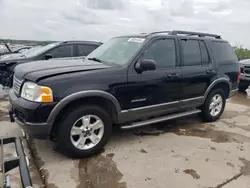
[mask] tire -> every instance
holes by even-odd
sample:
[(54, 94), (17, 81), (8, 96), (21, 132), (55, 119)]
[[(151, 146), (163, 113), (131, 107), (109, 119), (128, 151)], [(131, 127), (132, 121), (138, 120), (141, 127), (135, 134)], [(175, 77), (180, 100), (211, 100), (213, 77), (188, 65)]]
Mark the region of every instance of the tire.
[[(112, 122), (110, 117), (107, 112), (103, 109), (97, 106), (91, 105), (87, 105), (85, 106), (81, 106), (74, 109), (66, 114), (64, 119), (61, 122), (59, 130), (57, 134), (57, 146), (60, 151), (64, 154), (69, 157), (76, 158), (81, 158), (91, 156), (95, 154), (99, 153), (106, 144), (112, 132)], [(75, 127), (80, 125), (80, 127), (85, 127), (86, 130), (86, 126), (81, 124), (83, 122), (80, 118), (90, 116), (93, 120), (93, 117), (97, 119), (97, 118), (101, 119), (99, 121), (103, 125), (103, 129), (98, 130), (101, 131), (102, 135), (100, 139), (96, 145), (91, 141), (90, 136), (96, 133), (86, 133), (88, 132), (82, 133), (80, 135), (76, 135), (72, 136), (72, 134), (79, 134), (77, 131), (72, 133), (73, 125), (75, 129)], [(85, 139), (79, 146), (78, 142), (80, 137)], [(91, 144), (95, 146), (90, 148)], [(83, 145), (86, 147), (83, 150)], [(89, 130), (91, 132), (94, 130)], [(100, 132), (97, 133), (100, 134)], [(83, 144), (82, 143), (87, 143)]]
[[(223, 90), (218, 88), (211, 91), (207, 97), (201, 109), (202, 111), (201, 115), (204, 121), (211, 122), (213, 122), (220, 118), (220, 117), (224, 111), (226, 102), (225, 93)], [(213, 116), (212, 114), (213, 112), (210, 111), (210, 105), (212, 102), (212, 98), (219, 96), (221, 97), (221, 102), (222, 102), (220, 110), (221, 111), (217, 110), (217, 111), (215, 110)], [(217, 109), (219, 109), (218, 107)]]

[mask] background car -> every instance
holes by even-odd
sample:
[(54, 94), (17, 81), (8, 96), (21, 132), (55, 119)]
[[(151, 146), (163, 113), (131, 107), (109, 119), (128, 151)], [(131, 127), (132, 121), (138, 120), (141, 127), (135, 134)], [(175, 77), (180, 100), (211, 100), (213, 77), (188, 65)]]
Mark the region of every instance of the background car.
[(241, 73), (240, 77), (239, 90), (241, 91), (245, 91), (248, 87), (250, 84), (250, 59), (247, 59), (239, 61)]
[(13, 73), (16, 66), (16, 65), (29, 62), (36, 61), (46, 60), (54, 58), (82, 58), (90, 53), (102, 44), (102, 43), (98, 42), (88, 41), (66, 41), (62, 42), (59, 42), (53, 43), (40, 47), (36, 47), (27, 51), (23, 53), (12, 54), (8, 55), (5, 56), (0, 59), (0, 82), (3, 86), (7, 86), (12, 87)]

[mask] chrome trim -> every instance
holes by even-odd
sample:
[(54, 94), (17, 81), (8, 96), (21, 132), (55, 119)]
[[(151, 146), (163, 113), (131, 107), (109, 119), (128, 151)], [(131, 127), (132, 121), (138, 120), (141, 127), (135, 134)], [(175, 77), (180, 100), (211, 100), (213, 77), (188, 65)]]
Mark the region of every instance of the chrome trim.
[(22, 80), (18, 80), (15, 76), (14, 74), (13, 83), (13, 88), (16, 95), (19, 95), (22, 83)]
[(131, 101), (131, 103), (138, 102), (143, 102), (147, 100), (146, 98), (141, 98), (143, 99), (135, 99)]
[(240, 89), (233, 89), (235, 90), (231, 90), (229, 96), (229, 98), (233, 97), (238, 91)]
[(126, 113), (130, 110), (122, 110), (121, 113)]
[(180, 103), (180, 101), (174, 101), (172, 102), (164, 103), (153, 105), (146, 106), (135, 108), (124, 110), (121, 111), (121, 113), (125, 113), (129, 111), (136, 111), (145, 109), (159, 107), (167, 105), (171, 105)]
[(199, 96), (201, 97), (197, 97), (186, 99), (180, 101), (183, 102), (188, 102), (193, 100), (197, 100), (202, 99), (200, 100), (204, 99), (204, 96)]
[(202, 111), (197, 109), (195, 110), (190, 111), (174, 114), (165, 116), (143, 121), (134, 123), (131, 124), (126, 126), (122, 126), (121, 129), (128, 129), (144, 126), (151, 124), (160, 122), (168, 120), (175, 119), (180, 117), (184, 117), (190, 115), (196, 114), (201, 112)]
[(176, 101), (165, 103), (154, 105), (147, 106), (135, 108), (124, 110), (121, 111), (121, 113), (126, 113), (130, 111), (136, 111), (150, 108), (159, 107), (167, 105), (171, 105), (180, 103), (181, 102), (186, 102), (194, 100), (204, 99), (204, 96), (199, 96), (201, 97), (196, 97), (182, 100), (178, 101)]

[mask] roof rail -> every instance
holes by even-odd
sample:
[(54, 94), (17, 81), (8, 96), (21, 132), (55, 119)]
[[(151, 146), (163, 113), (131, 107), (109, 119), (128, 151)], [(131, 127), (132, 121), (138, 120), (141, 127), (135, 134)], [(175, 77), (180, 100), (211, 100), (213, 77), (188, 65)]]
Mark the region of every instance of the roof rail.
[(201, 37), (213, 37), (217, 39), (221, 39), (221, 36), (219, 35), (212, 34), (206, 33), (194, 32), (184, 31), (174, 30), (172, 31), (168, 34), (175, 35), (182, 34), (189, 35), (193, 36), (194, 35)]
[(172, 31), (155, 31), (157, 32), (152, 32), (149, 34), (155, 34), (164, 33), (168, 34)]

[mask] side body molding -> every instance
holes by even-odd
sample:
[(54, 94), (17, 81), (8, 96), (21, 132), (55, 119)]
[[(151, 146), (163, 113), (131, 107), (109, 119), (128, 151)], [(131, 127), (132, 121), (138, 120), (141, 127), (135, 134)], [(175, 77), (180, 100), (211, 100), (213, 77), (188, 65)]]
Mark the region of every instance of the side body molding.
[(229, 90), (230, 93), (231, 89), (231, 84), (228, 79), (224, 78), (219, 78), (215, 80), (214, 80), (209, 86), (206, 91), (204, 96), (204, 100), (203, 103), (207, 97), (209, 93), (213, 88), (216, 84), (223, 83), (224, 83), (228, 84)]
[(71, 102), (78, 99), (88, 97), (101, 97), (107, 99), (113, 103), (116, 109), (118, 115), (119, 114), (121, 113), (121, 108), (119, 103), (117, 99), (111, 94), (103, 91), (97, 90), (90, 90), (88, 91), (83, 91), (75, 93), (72, 94), (62, 99), (53, 109), (48, 118), (47, 123), (51, 125), (53, 124), (57, 116), (64, 107)]

